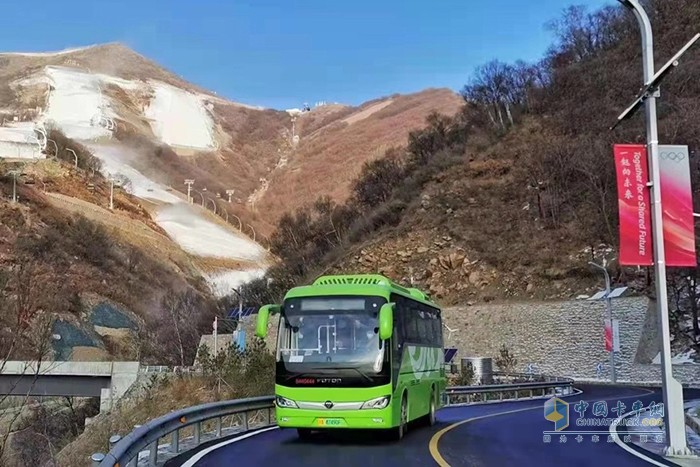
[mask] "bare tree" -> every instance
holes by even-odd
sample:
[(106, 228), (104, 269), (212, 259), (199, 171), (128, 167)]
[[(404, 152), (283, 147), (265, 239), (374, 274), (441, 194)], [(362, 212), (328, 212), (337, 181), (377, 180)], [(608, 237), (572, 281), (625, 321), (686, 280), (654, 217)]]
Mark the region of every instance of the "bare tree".
[[(56, 295), (51, 282), (42, 281), (39, 265), (29, 257), (20, 257), (13, 268), (11, 276), (3, 275), (1, 284), (4, 288), (0, 292), (0, 310), (5, 311), (0, 318), (0, 342), (7, 351), (0, 358), (0, 372), (6, 367), (8, 361), (18, 358), (29, 360), (33, 363), (33, 372), (24, 376), (31, 378), (28, 390), (25, 394), (18, 394), (21, 398), (14, 408), (15, 412), (5, 426), (6, 430), (0, 441), (0, 460), (5, 455), (8, 439), (29, 401), (32, 389), (42, 370), (42, 363), (50, 350), (53, 318), (42, 309), (42, 305)], [(0, 404), (6, 401), (15, 390), (20, 381), (19, 375), (8, 394), (0, 395)]]
[[(197, 345), (200, 303), (197, 296), (191, 289), (183, 292), (168, 294), (163, 298), (161, 307), (167, 318), (167, 325), (172, 331), (172, 335), (164, 331), (159, 335), (166, 336), (163, 344), (167, 347), (173, 347), (178, 356), (178, 361), (181, 366), (185, 366), (193, 357)], [(168, 336), (175, 337), (173, 342)]]

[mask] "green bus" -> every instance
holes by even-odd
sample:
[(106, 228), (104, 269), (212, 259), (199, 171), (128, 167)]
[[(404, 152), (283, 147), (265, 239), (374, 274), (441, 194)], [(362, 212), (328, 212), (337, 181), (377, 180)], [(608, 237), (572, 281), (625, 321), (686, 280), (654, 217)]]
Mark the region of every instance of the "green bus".
[(279, 313), (279, 322), (276, 355), (276, 419), (280, 427), (297, 429), (299, 437), (307, 438), (313, 431), (327, 429), (390, 429), (394, 438), (400, 440), (406, 432), (409, 422), (420, 419), (430, 425), (435, 423), (436, 412), (440, 407), (446, 383), (442, 331), (441, 310), (427, 295), (415, 288), (405, 288), (380, 275), (337, 275), (320, 277), (311, 285), (295, 287), (288, 291), (281, 305), (266, 305), (260, 308), (256, 325), (256, 335), (264, 338), (267, 334), (270, 313)]

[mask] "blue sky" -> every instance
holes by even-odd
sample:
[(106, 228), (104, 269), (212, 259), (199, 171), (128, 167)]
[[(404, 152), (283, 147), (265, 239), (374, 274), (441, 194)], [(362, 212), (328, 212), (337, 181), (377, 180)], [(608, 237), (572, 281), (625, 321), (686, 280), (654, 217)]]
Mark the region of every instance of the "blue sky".
[(0, 48), (4, 51), (52, 51), (70, 47), (117, 41), (122, 42), (191, 81), (236, 101), (276, 108), (298, 107), (304, 102), (327, 101), (354, 104), (396, 92), (405, 93), (432, 87), (446, 87), (459, 90), (477, 65), (493, 59), (512, 61), (517, 59), (534, 60), (542, 56), (553, 38), (543, 25), (572, 3), (585, 4), (592, 8), (614, 2), (601, 0), (288, 0), (120, 0), (112, 1), (80, 0), (52, 1), (40, 0), (37, 4), (15, 1), (3, 2), (3, 26), (0, 30)]

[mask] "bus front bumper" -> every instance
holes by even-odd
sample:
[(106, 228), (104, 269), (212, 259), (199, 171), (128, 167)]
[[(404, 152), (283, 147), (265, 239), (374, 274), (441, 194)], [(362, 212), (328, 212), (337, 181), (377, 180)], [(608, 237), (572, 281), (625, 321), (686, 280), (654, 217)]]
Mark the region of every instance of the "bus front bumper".
[(392, 406), (381, 409), (343, 410), (328, 410), (324, 411), (293, 408), (286, 408), (276, 407), (276, 418), (278, 426), (285, 428), (304, 428), (317, 430), (332, 429), (384, 429), (392, 427)]

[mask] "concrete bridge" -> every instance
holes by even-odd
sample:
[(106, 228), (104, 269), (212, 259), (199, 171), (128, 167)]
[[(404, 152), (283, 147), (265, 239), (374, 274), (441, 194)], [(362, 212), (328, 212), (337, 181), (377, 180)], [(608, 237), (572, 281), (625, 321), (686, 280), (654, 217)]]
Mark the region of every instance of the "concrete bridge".
[(122, 397), (136, 381), (139, 375), (140, 366), (139, 362), (94, 362), (48, 361), (43, 362), (29, 361), (8, 361), (4, 365), (0, 364), (0, 395), (62, 396), (73, 397), (100, 397), (100, 412), (109, 411), (117, 400)]

